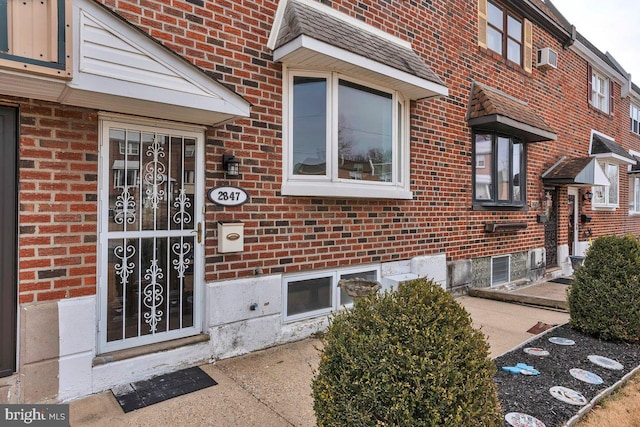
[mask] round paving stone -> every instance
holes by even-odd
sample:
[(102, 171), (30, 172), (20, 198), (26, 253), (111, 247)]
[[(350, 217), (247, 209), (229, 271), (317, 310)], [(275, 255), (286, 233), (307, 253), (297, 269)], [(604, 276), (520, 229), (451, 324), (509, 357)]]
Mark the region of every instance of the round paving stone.
[(604, 368), (614, 370), (623, 370), (623, 365), (616, 361), (612, 359), (597, 355), (589, 355), (588, 360), (597, 365)]
[(565, 387), (559, 386), (555, 386), (550, 388), (550, 392), (553, 397), (559, 400), (572, 405), (581, 406), (585, 405), (587, 402), (586, 398), (579, 392)]
[(551, 337), (547, 340), (550, 342), (558, 345), (569, 346), (575, 345), (575, 341), (573, 340), (561, 337)]
[(549, 351), (546, 350), (542, 348), (532, 347), (527, 347), (529, 348), (524, 348), (524, 352), (530, 355), (537, 356), (545, 357), (550, 355)]
[(579, 380), (587, 383), (596, 385), (601, 384), (604, 382), (602, 378), (596, 374), (582, 369), (576, 368), (572, 368), (574, 369), (570, 369), (570, 374), (575, 378)]
[(530, 415), (522, 413), (514, 412), (505, 414), (505, 419), (511, 426), (516, 427), (546, 427), (544, 423), (538, 419)]

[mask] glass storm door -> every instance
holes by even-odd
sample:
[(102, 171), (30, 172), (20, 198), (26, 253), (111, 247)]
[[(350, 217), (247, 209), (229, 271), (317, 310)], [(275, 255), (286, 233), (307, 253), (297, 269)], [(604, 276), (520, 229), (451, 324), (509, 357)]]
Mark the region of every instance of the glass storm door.
[(202, 273), (201, 261), (203, 172), (202, 150), (203, 146), (203, 133), (143, 126), (104, 121), (102, 127), (101, 159), (102, 163), (101, 178), (100, 288), (100, 338), (101, 352), (109, 351), (197, 334), (201, 331), (199, 295)]

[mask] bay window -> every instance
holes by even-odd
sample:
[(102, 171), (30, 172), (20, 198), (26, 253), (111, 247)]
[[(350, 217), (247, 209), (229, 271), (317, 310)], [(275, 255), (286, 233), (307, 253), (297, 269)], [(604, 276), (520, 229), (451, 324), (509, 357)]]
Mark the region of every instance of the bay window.
[(287, 159), (283, 194), (295, 195), (398, 198), (410, 198), (407, 162), (409, 148), (407, 127), (408, 121), (408, 102), (396, 91), (361, 83), (336, 73), (291, 72), (289, 77), (288, 120), (285, 155)]
[(525, 145), (515, 138), (491, 132), (480, 132), (474, 133), (474, 204), (484, 206), (493, 206), (520, 207), (524, 206), (525, 170)]
[(617, 208), (619, 203), (619, 165), (612, 163), (601, 163), (602, 168), (604, 171), (611, 184), (610, 186), (594, 186), (592, 189), (593, 196), (592, 203), (593, 208)]

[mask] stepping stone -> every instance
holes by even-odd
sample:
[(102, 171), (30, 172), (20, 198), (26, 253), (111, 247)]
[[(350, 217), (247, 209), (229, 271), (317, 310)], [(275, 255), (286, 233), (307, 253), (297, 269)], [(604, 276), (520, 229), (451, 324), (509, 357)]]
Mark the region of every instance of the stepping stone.
[(561, 337), (551, 337), (547, 340), (550, 342), (558, 345), (569, 346), (575, 345), (575, 341), (573, 340)]
[(622, 370), (624, 366), (615, 360), (603, 356), (595, 355), (589, 355), (588, 360), (597, 365), (604, 368), (614, 370)]
[(596, 385), (601, 384), (605, 381), (601, 377), (594, 373), (582, 369), (576, 368), (572, 368), (574, 369), (570, 369), (570, 374), (575, 378), (581, 381), (591, 384), (595, 384)]
[(523, 349), (524, 352), (530, 355), (536, 356), (545, 357), (550, 355), (550, 352), (542, 348), (532, 347), (528, 347)]
[(562, 386), (555, 386), (548, 389), (553, 397), (559, 400), (572, 405), (581, 406), (585, 405), (587, 402), (586, 398), (579, 392)]
[(522, 413), (514, 412), (505, 414), (505, 419), (511, 426), (516, 427), (546, 427), (544, 423), (538, 419), (530, 415)]

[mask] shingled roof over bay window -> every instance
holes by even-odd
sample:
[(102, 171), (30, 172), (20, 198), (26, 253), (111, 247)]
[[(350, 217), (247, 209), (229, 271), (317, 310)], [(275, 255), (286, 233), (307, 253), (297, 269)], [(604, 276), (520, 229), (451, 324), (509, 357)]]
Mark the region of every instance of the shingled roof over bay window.
[(608, 186), (611, 184), (602, 168), (598, 163), (597, 158), (589, 157), (572, 158), (568, 159), (564, 157), (542, 174), (542, 179), (545, 184), (553, 184), (581, 186)]
[(467, 116), (469, 126), (506, 133), (520, 138), (526, 142), (536, 142), (550, 140), (557, 140), (557, 136), (553, 129), (526, 102), (522, 101), (493, 88), (478, 83), (474, 83), (472, 87)]
[(637, 161), (635, 157), (627, 152), (623, 147), (614, 140), (600, 133), (592, 132), (590, 147), (590, 155), (600, 159), (606, 159), (620, 163), (635, 164)]
[(411, 47), (409, 43), (340, 12), (332, 8), (311, 0), (281, 0), (275, 19), (268, 45), (274, 52), (274, 60), (282, 62), (290, 66), (309, 69), (341, 72), (369, 82), (398, 90), (411, 99), (418, 99), (448, 95), (448, 89), (441, 80)]

